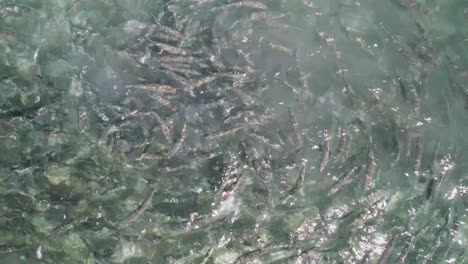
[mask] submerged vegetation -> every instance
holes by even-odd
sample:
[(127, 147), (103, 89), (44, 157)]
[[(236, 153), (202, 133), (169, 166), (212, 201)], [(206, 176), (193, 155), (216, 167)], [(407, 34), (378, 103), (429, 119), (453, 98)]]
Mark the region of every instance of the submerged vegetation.
[(349, 2), (345, 0), (239, 1), (196, 0), (5, 0), (0, 2), (0, 263), (463, 263), (467, 261), (468, 217), (468, 85), (468, 6), (462, 0), (442, 1), (406, 0)]

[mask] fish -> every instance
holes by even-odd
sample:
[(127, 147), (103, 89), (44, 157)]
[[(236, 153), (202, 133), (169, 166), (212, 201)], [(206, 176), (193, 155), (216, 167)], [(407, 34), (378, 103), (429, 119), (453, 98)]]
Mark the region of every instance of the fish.
[(289, 193), (293, 193), (296, 191), (298, 191), (302, 196), (303, 192), (303, 187), (306, 171), (306, 166), (307, 162), (305, 161), (304, 161), (301, 163), (299, 175), (294, 185), (289, 191)]
[(251, 58), (251, 53), (246, 53), (242, 50), (241, 49), (237, 50), (237, 53), (242, 56), (247, 64), (248, 65), (251, 67), (254, 67), (255, 65), (255, 64)]
[(372, 140), (370, 140), (368, 150), (367, 169), (366, 173), (365, 186), (365, 190), (368, 191), (372, 188), (374, 184), (374, 180), (377, 173), (377, 169), (376, 166), (377, 166), (374, 148), (373, 148), (372, 144)]
[(396, 236), (392, 237), (385, 247), (385, 248), (377, 263), (379, 264), (383, 264), (387, 263), (388, 259), (390, 253), (393, 248), (395, 240), (395, 237)]
[(179, 83), (179, 84), (182, 88), (183, 86), (184, 92), (188, 93), (191, 97), (195, 97), (195, 95), (193, 91), (194, 90), (193, 83), (188, 79), (170, 70), (168, 70), (162, 69), (161, 72), (163, 73), (169, 78)]
[(167, 141), (167, 142), (172, 143), (173, 141), (172, 134), (166, 122), (155, 112), (152, 113), (155, 115), (155, 116), (161, 127), (161, 129)]
[(228, 130), (225, 130), (206, 136), (207, 137), (205, 138), (210, 140), (222, 137), (236, 134), (239, 131), (245, 127), (235, 127)]
[(283, 14), (276, 16), (274, 16), (271, 12), (263, 11), (261, 12), (256, 12), (251, 14), (250, 19), (255, 22), (260, 21), (273, 28), (280, 29), (287, 29), (291, 30), (293, 29), (297, 31), (302, 31), (302, 29), (301, 28), (289, 25), (278, 20), (280, 18), (282, 18), (286, 16)]
[(421, 115), (421, 106), (419, 96), (417, 90), (413, 87), (408, 90), (408, 95), (413, 108), (413, 112), (418, 119)]
[(339, 178), (332, 186), (328, 194), (328, 196), (331, 196), (337, 193), (342, 187), (351, 182), (352, 182), (353, 177), (360, 171), (362, 167), (360, 166), (354, 166), (351, 170), (345, 173), (341, 176)]
[(146, 38), (150, 40), (158, 40), (177, 43), (183, 40), (184, 37), (182, 33), (178, 31), (168, 27), (162, 25), (158, 24), (152, 25), (151, 27), (145, 35)]
[(294, 115), (289, 107), (288, 106), (288, 111), (289, 117), (293, 127), (294, 133), (294, 138), (296, 145), (297, 143), (297, 148), (301, 148), (302, 147), (304, 142), (303, 137), (300, 130), (298, 123)]
[(227, 5), (228, 9), (230, 7), (249, 7), (254, 9), (265, 10), (267, 9), (267, 6), (261, 2), (257, 1), (240, 1), (238, 2), (237, 2), (230, 4)]
[(399, 84), (400, 90), (400, 94), (402, 98), (405, 102), (408, 100), (408, 93), (407, 88), (405, 84), (399, 75), (398, 77), (397, 75), (397, 79)]
[(177, 47), (162, 43), (153, 43), (152, 46), (157, 46), (157, 47), (160, 51), (159, 53), (161, 54), (165, 52), (169, 54), (182, 56), (186, 56), (189, 55), (189, 52), (185, 49)]
[(189, 65), (181, 64), (176, 64), (160, 63), (160, 67), (166, 70), (168, 70), (176, 73), (181, 74), (189, 78), (195, 76), (201, 76), (202, 74)]
[(212, 255), (215, 250), (217, 247), (215, 246), (211, 246), (209, 250), (207, 252), (203, 258), (201, 262), (201, 264), (205, 264), (213, 262), (212, 261)]
[(152, 84), (139, 84), (137, 85), (126, 85), (125, 88), (133, 88), (140, 89), (144, 90), (158, 93), (163, 94), (168, 94), (172, 95), (176, 94), (177, 90), (173, 87), (168, 85)]
[(167, 158), (170, 159), (176, 154), (178, 153), (183, 146), (184, 143), (186, 138), (186, 135), (187, 127), (185, 123), (182, 129), (181, 134), (179, 141), (178, 141), (175, 145), (172, 150), (168, 153)]
[(237, 95), (244, 105), (249, 106), (250, 106), (254, 105), (256, 101), (255, 100), (253, 97), (240, 89), (236, 87), (232, 87), (231, 90), (235, 95)]
[(198, 89), (200, 88), (214, 83), (220, 79), (220, 77), (216, 75), (209, 75), (209, 76), (199, 79), (194, 85), (194, 89)]
[(419, 134), (416, 138), (415, 146), (414, 163), (414, 172), (418, 173), (420, 169), (422, 160), (422, 146), (421, 137)]
[(275, 78), (283, 84), (285, 85), (291, 90), (295, 97), (297, 101), (301, 104), (303, 104), (303, 103), (298, 91), (299, 89), (296, 87), (290, 84), (286, 81), (279, 79), (281, 78), (276, 77)]
[(324, 140), (322, 152), (322, 156), (319, 167), (319, 172), (322, 173), (325, 169), (328, 163), (329, 159), (330, 152), (329, 147), (329, 139), (327, 133), (325, 133), (324, 136)]
[(122, 222), (120, 226), (123, 227), (127, 226), (140, 218), (142, 214), (152, 206), (152, 201), (155, 191), (155, 189), (153, 188), (148, 196), (142, 204), (131, 214), (125, 218)]
[(279, 144), (275, 144), (270, 142), (270, 139), (267, 138), (263, 136), (259, 135), (255, 133), (253, 133), (249, 135), (249, 136), (259, 141), (263, 144), (270, 147), (272, 149), (277, 150), (281, 150), (282, 148)]
[(162, 159), (163, 157), (162, 155), (158, 155), (143, 153), (140, 157), (136, 158), (135, 161), (148, 160), (153, 160)]
[(431, 177), (433, 178), (430, 178), (427, 184), (425, 192), (425, 199), (428, 200), (431, 198), (433, 191), (434, 193), (435, 182), (435, 178)]
[(337, 162), (340, 158), (344, 150), (347, 140), (347, 135), (344, 129), (344, 125), (342, 122), (340, 130), (339, 142), (336, 150), (335, 151), (335, 155), (334, 162)]
[(209, 65), (203, 62), (202, 59), (196, 57), (190, 56), (163, 56), (158, 60), (162, 63), (171, 63), (179, 65), (182, 64), (182, 65), (186, 65), (186, 67), (192, 67), (196, 66), (203, 69), (207, 69), (210, 68)]
[(228, 124), (237, 122), (248, 119), (250, 116), (251, 118), (256, 116), (256, 112), (247, 110), (248, 111), (241, 111), (238, 113), (234, 115), (231, 114), (224, 118), (224, 124)]
[(290, 56), (293, 57), (295, 56), (295, 50), (279, 44), (275, 44), (271, 42), (267, 45), (273, 50), (278, 51)]
[(176, 110), (169, 100), (166, 99), (158, 95), (157, 96), (149, 95), (150, 98), (155, 99), (158, 103), (172, 111), (174, 111)]

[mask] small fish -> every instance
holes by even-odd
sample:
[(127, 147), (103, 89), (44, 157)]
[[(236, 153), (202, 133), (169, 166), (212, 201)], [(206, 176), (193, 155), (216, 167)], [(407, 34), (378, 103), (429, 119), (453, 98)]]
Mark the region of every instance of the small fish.
[(193, 91), (193, 83), (188, 79), (187, 79), (180, 75), (170, 70), (166, 70), (162, 69), (161, 72), (162, 72), (169, 78), (173, 80), (178, 82), (181, 87), (183, 87), (184, 91), (190, 95), (190, 96), (195, 97), (195, 95)]
[(342, 123), (340, 130), (339, 142), (337, 148), (335, 152), (335, 155), (334, 162), (337, 162), (340, 158), (344, 150), (347, 140), (347, 135), (344, 129), (344, 124)]
[(139, 157), (135, 159), (135, 161), (148, 160), (156, 160), (161, 159), (164, 157), (161, 155), (156, 155), (144, 153)]
[(322, 157), (320, 162), (319, 171), (322, 174), (328, 164), (330, 152), (329, 147), (329, 138), (326, 132), (324, 135), (324, 141), (322, 153)]
[(223, 131), (222, 131), (206, 136), (206, 138), (210, 140), (222, 137), (236, 134), (239, 131), (245, 127), (236, 127), (231, 129)]
[(295, 117), (290, 108), (288, 108), (288, 112), (290, 120), (293, 126), (294, 133), (294, 137), (295, 143), (296, 143), (298, 148), (300, 148), (303, 146), (304, 140), (303, 142), (303, 137), (300, 130), (298, 123)]
[(299, 89), (290, 84), (286, 81), (279, 79), (281, 78), (275, 78), (279, 81), (285, 85), (291, 90), (295, 97), (297, 101), (301, 104), (303, 104), (303, 101), (298, 91)]
[(243, 57), (245, 61), (250, 67), (254, 67), (255, 65), (255, 64), (251, 58), (251, 53), (246, 53), (242, 50), (241, 49), (237, 50), (238, 54), (243, 56)]
[(238, 96), (244, 105), (249, 106), (251, 106), (255, 104), (255, 102), (256, 102), (254, 98), (245, 92), (240, 89), (236, 87), (232, 87), (231, 90), (234, 94)]
[(385, 248), (377, 263), (379, 264), (383, 264), (387, 263), (388, 259), (390, 253), (393, 248), (395, 239), (395, 237), (392, 237), (385, 247)]
[(170, 130), (165, 121), (155, 112), (153, 112), (153, 113), (158, 121), (161, 127), (161, 129), (167, 141), (167, 142), (172, 143), (173, 141), (172, 135)]
[(234, 162), (234, 164), (230, 164), (225, 170), (223, 174), (222, 184), (221, 185), (216, 191), (214, 195), (216, 196), (220, 195), (223, 200), (236, 189), (239, 182), (239, 178), (242, 174), (239, 172), (237, 162)]
[(233, 22), (229, 28), (229, 29), (233, 30), (231, 29), (235, 28), (238, 23), (240, 23), (240, 20), (236, 20), (234, 23)]
[(186, 56), (189, 55), (187, 50), (169, 45), (161, 43), (155, 43), (154, 45), (158, 47), (161, 51), (159, 52), (161, 53), (165, 52), (170, 54), (182, 56)]
[(400, 93), (404, 101), (407, 101), (408, 99), (408, 93), (407, 88), (405, 84), (399, 75), (398, 77), (397, 75), (397, 79), (399, 84), (400, 89)]
[(431, 180), (430, 178), (426, 187), (425, 193), (425, 197), (427, 201), (428, 200), (431, 198), (432, 194), (434, 191), (435, 184), (435, 180), (432, 176)]
[(416, 138), (415, 146), (414, 163), (414, 170), (416, 173), (419, 172), (421, 166), (422, 158), (422, 146), (421, 137), (419, 134)]
[(366, 173), (365, 186), (365, 190), (370, 190), (373, 186), (375, 177), (377, 173), (377, 171), (376, 166), (377, 166), (375, 154), (372, 144), (372, 140), (370, 140), (368, 150), (367, 169)]
[(371, 251), (372, 250), (367, 250), (366, 252), (359, 263), (360, 264), (365, 264), (369, 263), (369, 259)]
[(286, 54), (292, 57), (294, 56), (295, 52), (294, 50), (285, 46), (279, 44), (275, 44), (270, 42), (269, 44), (270, 48), (276, 51), (278, 51)]
[(272, 143), (270, 141), (270, 139), (269, 139), (264, 136), (259, 135), (255, 133), (251, 133), (253, 134), (249, 134), (249, 136), (254, 138), (255, 139), (259, 141), (261, 141), (261, 143), (269, 147), (274, 150), (280, 150), (282, 149), (281, 145)]
[(150, 84), (141, 84), (139, 85), (127, 85), (124, 87), (129, 88), (133, 88), (140, 89), (153, 92), (164, 94), (169, 94), (173, 95), (176, 94), (176, 88), (173, 87), (168, 85)]
[(206, 161), (218, 156), (219, 156), (223, 153), (217, 152), (212, 152), (208, 153), (197, 153), (196, 156), (190, 163), (194, 168), (198, 167), (203, 161)]
[(194, 66), (198, 67), (202, 69), (209, 69), (210, 67), (204, 62), (200, 59), (196, 57), (190, 56), (162, 56), (164, 57), (160, 58), (160, 62), (165, 63), (171, 63), (181, 65), (187, 65), (187, 67), (194, 67)]
[(230, 114), (224, 119), (224, 124), (228, 124), (237, 122), (242, 120), (243, 119), (245, 120), (250, 118), (255, 117), (256, 113), (253, 111), (240, 111), (240, 112), (234, 115)]
[(408, 90), (408, 92), (409, 97), (413, 108), (413, 112), (414, 112), (416, 117), (419, 118), (421, 114), (421, 108), (419, 96), (417, 91), (414, 87)]
[(300, 172), (298, 177), (294, 185), (289, 192), (292, 193), (296, 191), (298, 191), (301, 195), (305, 194), (303, 192), (303, 186), (305, 178), (306, 170), (307, 161), (303, 161), (300, 168)]
[(267, 26), (278, 29), (289, 30), (294, 30), (300, 32), (304, 30), (300, 28), (295, 26), (292, 26), (278, 20), (278, 19), (283, 17), (285, 16), (284, 14), (277, 16), (273, 16), (271, 13), (267, 12), (255, 12), (257, 13), (253, 13), (250, 17), (251, 20), (255, 21), (259, 21), (266, 24)]
[(343, 174), (333, 185), (330, 190), (328, 195), (331, 196), (335, 194), (344, 186), (352, 182), (353, 181), (353, 177), (360, 171), (362, 167), (360, 166), (355, 166), (349, 171)]
[(183, 129), (182, 127), (181, 135), (179, 140), (175, 145), (172, 150), (168, 153), (168, 159), (171, 159), (174, 155), (178, 153), (182, 147), (185, 141), (187, 128), (186, 124), (184, 124)]
[(124, 219), (122, 223), (121, 222), (121, 227), (123, 227), (127, 226), (131, 223), (135, 221), (147, 210), (152, 206), (152, 201), (155, 191), (155, 189), (152, 189), (151, 193), (149, 195), (145, 200), (134, 212)]
[(216, 82), (216, 81), (220, 79), (220, 77), (216, 75), (210, 75), (208, 76), (203, 78), (197, 81), (194, 86), (194, 89), (198, 89), (205, 86), (209, 85)]
[(172, 111), (175, 111), (175, 109), (172, 105), (170, 101), (158, 95), (157, 96), (149, 95), (149, 97), (154, 99), (163, 106), (167, 108)]
[(212, 255), (215, 250), (218, 247), (214, 246), (211, 246), (209, 250), (207, 252), (203, 258), (203, 261), (202, 259), (201, 264), (205, 264), (213, 262), (212, 261)]
[(260, 2), (256, 1), (238, 1), (240, 2), (236, 2), (223, 6), (222, 8), (226, 10), (227, 10), (234, 7), (248, 7), (253, 9), (266, 10), (267, 8), (268, 7), (264, 4)]
[(180, 74), (189, 78), (193, 77), (194, 76), (199, 76), (203, 75), (199, 72), (193, 69), (194, 68), (189, 65), (173, 64), (164, 63), (161, 63), (159, 66), (164, 69), (167, 70)]
[(153, 25), (145, 35), (146, 38), (152, 40), (159, 40), (169, 42), (174, 42), (176, 43), (182, 41), (183, 37), (183, 34), (175, 30), (165, 26), (158, 24), (157, 25)]
[(166, 26), (159, 24), (158, 23), (157, 28), (158, 30), (180, 40), (181, 39), (183, 39), (184, 35), (180, 32), (176, 30)]

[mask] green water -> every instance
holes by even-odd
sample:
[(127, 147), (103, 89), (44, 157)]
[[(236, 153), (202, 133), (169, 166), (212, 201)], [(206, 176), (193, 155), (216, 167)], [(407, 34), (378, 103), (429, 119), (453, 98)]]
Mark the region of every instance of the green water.
[(468, 58), (468, 2), (461, 0), (433, 1), (426, 0), (340, 1), (305, 0), (237, 1), (196, 0), (0, 0), (0, 263), (402, 263), (468, 263)]

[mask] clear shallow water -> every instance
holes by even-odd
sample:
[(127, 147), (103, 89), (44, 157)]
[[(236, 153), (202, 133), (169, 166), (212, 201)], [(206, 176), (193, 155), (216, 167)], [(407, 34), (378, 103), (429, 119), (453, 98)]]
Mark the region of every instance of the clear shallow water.
[(468, 7), (464, 1), (261, 1), (49, 1), (0, 1), (0, 208), (0, 260), (4, 263), (454, 263), (466, 263), (467, 223), (468, 69), (467, 65)]

